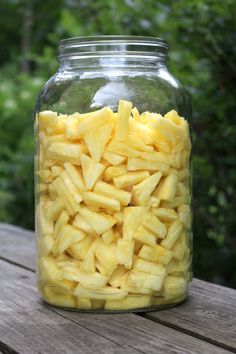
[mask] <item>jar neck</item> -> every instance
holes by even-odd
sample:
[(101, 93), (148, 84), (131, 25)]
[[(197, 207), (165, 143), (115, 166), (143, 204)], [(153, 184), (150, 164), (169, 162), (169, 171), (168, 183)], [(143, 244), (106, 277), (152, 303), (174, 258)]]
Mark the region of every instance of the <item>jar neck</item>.
[(101, 68), (104, 70), (114, 69), (114, 68), (123, 70), (126, 68), (154, 68), (164, 66), (166, 65), (168, 48), (166, 43), (160, 39), (149, 37), (123, 36), (100, 36), (96, 37), (81, 37), (62, 40), (59, 47), (59, 60), (61, 65), (61, 69), (73, 70), (77, 68), (88, 68), (92, 70), (96, 68)]

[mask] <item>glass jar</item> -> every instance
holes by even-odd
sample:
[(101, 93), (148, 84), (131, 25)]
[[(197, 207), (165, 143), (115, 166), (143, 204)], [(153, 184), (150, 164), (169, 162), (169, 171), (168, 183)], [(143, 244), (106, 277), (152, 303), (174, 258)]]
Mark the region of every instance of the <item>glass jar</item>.
[(191, 279), (191, 245), (190, 176), (189, 160), (191, 148), (188, 120), (190, 113), (190, 104), (188, 96), (182, 86), (169, 72), (166, 66), (167, 56), (167, 45), (163, 40), (149, 37), (121, 36), (101, 36), (65, 39), (61, 41), (59, 48), (60, 69), (43, 87), (37, 102), (35, 130), (37, 143), (35, 164), (36, 178), (37, 273), (39, 290), (44, 301), (53, 305), (82, 311), (143, 311), (160, 309), (176, 305), (186, 299), (188, 284)]

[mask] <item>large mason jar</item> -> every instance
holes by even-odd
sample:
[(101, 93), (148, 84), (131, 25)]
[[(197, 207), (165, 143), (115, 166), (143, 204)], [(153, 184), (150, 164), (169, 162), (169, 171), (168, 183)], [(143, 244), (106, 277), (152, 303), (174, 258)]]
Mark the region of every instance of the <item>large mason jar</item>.
[(161, 39), (149, 37), (121, 36), (101, 36), (65, 39), (61, 41), (59, 48), (60, 69), (44, 86), (38, 98), (35, 116), (36, 148), (35, 166), (36, 180), (37, 277), (39, 291), (44, 301), (52, 305), (83, 311), (143, 311), (160, 309), (176, 305), (186, 299), (188, 286), (191, 279), (191, 259), (190, 166), (189, 162), (191, 147), (189, 128), (190, 103), (187, 94), (179, 82), (166, 68), (168, 45)]

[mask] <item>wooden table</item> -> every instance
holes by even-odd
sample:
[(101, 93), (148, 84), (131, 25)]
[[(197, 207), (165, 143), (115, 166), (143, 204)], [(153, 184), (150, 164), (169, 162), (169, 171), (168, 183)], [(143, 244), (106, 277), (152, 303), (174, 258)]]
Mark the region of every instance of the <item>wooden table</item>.
[(89, 314), (66, 311), (44, 305), (41, 301), (35, 287), (34, 260), (34, 233), (10, 225), (0, 224), (0, 284), (1, 288), (0, 297), (0, 352), (5, 353), (38, 354), (49, 353), (57, 354), (98, 353), (106, 354), (171, 353), (190, 354), (188, 353), (213, 354), (236, 353), (236, 291), (231, 289), (194, 279), (188, 300), (179, 306), (168, 310), (139, 314)]

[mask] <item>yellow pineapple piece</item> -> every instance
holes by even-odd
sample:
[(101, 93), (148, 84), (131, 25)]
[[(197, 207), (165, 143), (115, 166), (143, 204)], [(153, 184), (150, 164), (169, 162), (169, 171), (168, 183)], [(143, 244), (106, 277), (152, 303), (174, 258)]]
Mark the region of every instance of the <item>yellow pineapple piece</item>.
[(180, 181), (184, 181), (189, 179), (190, 174), (190, 170), (189, 168), (185, 168), (181, 170), (180, 170), (178, 174), (179, 180)]
[(53, 248), (54, 243), (54, 239), (53, 239), (52, 235), (48, 235), (40, 237), (39, 242), (39, 254), (42, 256), (46, 256), (50, 254)]
[(184, 204), (188, 204), (189, 202), (189, 197), (185, 196), (179, 196), (175, 197), (172, 201), (162, 201), (161, 203), (161, 207), (166, 208), (171, 208), (173, 209), (178, 207)]
[(69, 139), (78, 139), (78, 135), (77, 133), (79, 125), (83, 120), (80, 119), (80, 114), (76, 112), (76, 113), (73, 114), (67, 117), (66, 126), (66, 137)]
[(112, 217), (111, 216), (104, 213), (99, 213), (92, 211), (85, 207), (80, 207), (79, 212), (82, 218), (84, 218), (87, 223), (92, 227), (95, 232), (99, 235), (103, 233), (112, 227), (116, 222), (116, 220)]
[(45, 286), (43, 292), (43, 294), (44, 300), (53, 305), (60, 306), (58, 307), (75, 308), (76, 306), (76, 298), (72, 295), (63, 294), (57, 293), (57, 291), (49, 286)]
[(95, 239), (88, 251), (82, 263), (81, 262), (80, 270), (93, 273), (94, 272), (96, 271), (95, 258), (95, 250), (99, 240), (98, 238), (96, 239)]
[(95, 233), (94, 229), (93, 229), (87, 221), (78, 213), (77, 213), (75, 217), (73, 222), (73, 226), (83, 231), (88, 234), (94, 235)]
[(103, 157), (108, 163), (112, 165), (117, 166), (125, 162), (126, 161), (126, 157), (124, 156), (122, 156), (106, 150), (103, 154)]
[(113, 121), (113, 114), (109, 107), (105, 107), (100, 110), (93, 112), (90, 113), (88, 117), (81, 122), (80, 123), (77, 128), (77, 138), (79, 138), (89, 131), (90, 131), (105, 124), (114, 122)]
[(158, 245), (153, 246), (143, 245), (138, 255), (139, 257), (149, 261), (156, 262), (160, 264), (164, 264), (165, 265), (169, 263), (173, 257), (173, 252), (162, 247)]
[(176, 214), (175, 210), (168, 208), (153, 208), (152, 211), (152, 213), (158, 217), (161, 221), (166, 222), (170, 222), (175, 221), (178, 217), (177, 212)]
[(84, 135), (84, 140), (88, 148), (90, 154), (94, 161), (99, 162), (104, 151), (105, 147), (109, 140), (110, 139), (113, 127), (111, 124), (107, 124), (98, 127), (94, 129), (88, 130)]
[(113, 242), (114, 238), (114, 233), (112, 228), (110, 228), (110, 229), (104, 232), (101, 237), (102, 237), (103, 242), (107, 245), (108, 245)]
[(40, 273), (39, 273), (42, 280), (49, 283), (55, 281), (61, 280), (62, 278), (61, 274), (60, 269), (57, 264), (56, 260), (51, 256), (44, 256), (39, 258), (39, 269)]
[(68, 249), (67, 248), (67, 253), (68, 253), (74, 258), (81, 261), (84, 260), (91, 246), (94, 241), (94, 238), (89, 235), (88, 235), (80, 241), (74, 244)]
[(178, 176), (174, 174), (170, 174), (160, 183), (154, 193), (154, 195), (161, 199), (162, 200), (168, 201), (172, 201), (174, 199), (176, 192), (178, 184)]
[(179, 182), (177, 186), (176, 195), (177, 196), (188, 196), (189, 193), (188, 188), (183, 182)]
[(139, 151), (131, 145), (129, 141), (125, 141), (123, 142), (119, 141), (114, 138), (109, 142), (109, 143), (106, 150), (113, 153), (127, 157), (139, 157), (140, 155), (140, 151)]
[(75, 295), (79, 296), (80, 297), (85, 297), (90, 299), (103, 300), (112, 299), (116, 300), (120, 300), (124, 298), (127, 294), (127, 292), (126, 291), (122, 289), (114, 288), (108, 286), (100, 289), (96, 289), (92, 290), (87, 288), (80, 285), (78, 285), (75, 290)]
[(116, 139), (123, 141), (127, 138), (128, 134), (129, 124), (129, 118), (131, 114), (132, 108), (132, 103), (127, 101), (121, 100), (119, 101), (118, 110), (117, 123), (115, 135)]
[(84, 202), (88, 205), (96, 206), (100, 208), (104, 208), (109, 210), (110, 211), (120, 211), (121, 207), (120, 206), (120, 202), (116, 199), (110, 198), (106, 196), (92, 192), (87, 191), (89, 192), (83, 192), (83, 198)]
[(113, 218), (114, 217), (116, 221), (116, 225), (121, 226), (123, 222), (123, 212), (117, 212), (113, 214)]
[(52, 289), (59, 294), (72, 294), (75, 288), (76, 284), (76, 282), (74, 282), (67, 280), (60, 280), (56, 281), (53, 281), (53, 282), (49, 284)]
[(70, 226), (69, 224), (62, 227), (58, 235), (58, 250), (59, 254), (61, 254), (70, 247), (80, 241), (84, 238), (85, 238), (85, 233), (82, 231), (78, 229), (77, 229), (71, 225)]
[(86, 152), (84, 145), (80, 144), (63, 143), (59, 142), (54, 142), (49, 144), (46, 153), (46, 157), (50, 159), (54, 159), (58, 161), (63, 161), (68, 162), (68, 161), (72, 162), (77, 165), (80, 165), (80, 157), (82, 153)]
[(120, 287), (125, 286), (127, 278), (127, 277), (129, 273), (125, 267), (121, 265), (118, 265), (112, 273), (110, 277), (108, 282), (112, 287), (116, 288)]
[(56, 220), (64, 208), (63, 202), (62, 202), (60, 198), (57, 198), (49, 204), (47, 208), (45, 210), (48, 219), (54, 221)]
[(146, 209), (145, 207), (127, 207), (123, 209), (123, 239), (130, 240), (132, 240), (137, 229), (142, 223)]
[(74, 184), (76, 188), (78, 188), (79, 191), (85, 191), (86, 189), (81, 173), (77, 167), (68, 162), (67, 161), (64, 165), (66, 171), (70, 177)]
[(122, 300), (107, 300), (105, 304), (105, 309), (110, 310), (123, 310), (136, 309), (145, 308), (151, 306), (151, 302), (152, 298), (150, 295), (129, 295)]
[(181, 295), (186, 293), (187, 289), (187, 284), (186, 280), (182, 277), (171, 276), (167, 276), (164, 281), (163, 288), (163, 294), (165, 299), (167, 300), (171, 300), (177, 298)]
[(78, 297), (77, 300), (77, 308), (86, 310), (90, 310), (92, 307), (92, 303), (90, 299), (86, 298)]
[(133, 187), (132, 192), (132, 202), (136, 205), (144, 206), (147, 202), (151, 195), (151, 194), (156, 187), (159, 182), (162, 175), (161, 171), (156, 173), (148, 177), (138, 184)]
[(53, 234), (54, 227), (53, 222), (53, 221), (48, 219), (45, 214), (45, 211), (42, 200), (42, 196), (36, 211), (37, 221), (37, 226), (39, 229), (39, 234), (43, 236), (44, 235)]
[(63, 171), (63, 168), (62, 167), (58, 165), (55, 165), (51, 167), (51, 174), (53, 178), (55, 178), (59, 176)]
[[(92, 273), (79, 271), (78, 275), (79, 281), (82, 286), (87, 288), (96, 290), (103, 289), (106, 285), (108, 280), (108, 276), (103, 275), (97, 272)], [(82, 296), (82, 294), (80, 295), (83, 297), (88, 297), (86, 296)]]
[(165, 267), (161, 264), (160, 264), (142, 259), (140, 258), (138, 258), (135, 263), (134, 266), (134, 270), (135, 270), (148, 273), (155, 274), (165, 277), (166, 271)]
[(140, 241), (145, 244), (152, 246), (155, 246), (156, 244), (156, 236), (152, 233), (142, 226), (139, 226), (138, 228), (133, 235), (133, 238), (136, 240)]
[(117, 257), (118, 263), (125, 266), (125, 268), (130, 269), (131, 269), (133, 261), (134, 247), (134, 242), (133, 240), (129, 240), (119, 239), (117, 242)]
[(55, 223), (54, 232), (54, 238), (56, 238), (62, 227), (68, 223), (69, 219), (69, 215), (67, 211), (65, 210), (63, 210), (60, 214)]
[(183, 229), (183, 224), (178, 220), (177, 220), (170, 224), (167, 234), (165, 238), (165, 239), (162, 240), (161, 245), (162, 246), (168, 249), (171, 249), (176, 241), (180, 235)]
[(185, 204), (178, 207), (178, 213), (180, 221), (185, 225), (187, 229), (190, 229), (191, 225), (191, 215), (190, 206), (186, 204)]
[(103, 175), (104, 181), (108, 182), (112, 181), (113, 178), (116, 177), (123, 175), (127, 173), (127, 169), (125, 164), (122, 164), (118, 166), (110, 166), (106, 168)]
[(80, 200), (81, 202), (80, 195), (76, 195), (76, 197), (77, 203), (75, 200), (73, 196), (72, 190), (68, 189), (68, 184), (66, 184), (64, 180), (60, 177), (56, 178), (53, 183), (57, 193), (64, 205), (66, 209), (70, 215), (74, 215), (78, 210), (79, 209), (79, 205), (78, 200)]
[(144, 227), (151, 232), (157, 237), (160, 238), (164, 238), (167, 232), (167, 229), (165, 224), (163, 223), (155, 216), (150, 212), (147, 212), (144, 217), (143, 224)]
[(39, 183), (39, 186), (35, 188), (38, 188), (38, 192), (41, 193), (47, 193), (48, 191), (48, 184), (46, 183)]
[(131, 193), (122, 190), (117, 188), (112, 185), (102, 181), (98, 181), (95, 186), (94, 188), (94, 192), (95, 192), (110, 198), (114, 198), (118, 200), (121, 204), (122, 206), (126, 206), (129, 204), (131, 197)]
[(147, 172), (149, 171), (140, 171), (138, 172), (132, 172), (116, 177), (113, 179), (114, 183), (117, 188), (123, 188), (131, 186), (138, 183), (142, 181), (146, 178), (150, 176), (151, 175)]
[(177, 240), (172, 248), (173, 253), (174, 255), (174, 260), (175, 258), (178, 262), (179, 261), (183, 260), (185, 253), (187, 249), (187, 235), (184, 233), (182, 233)]
[(144, 160), (144, 159), (136, 157), (130, 157), (128, 158), (127, 169), (130, 171), (143, 170), (156, 171), (167, 172), (170, 166), (164, 163), (153, 161)]
[(159, 207), (160, 203), (160, 199), (156, 197), (151, 195), (146, 204), (146, 206), (151, 208), (151, 212), (153, 208), (154, 209), (155, 209)]
[(56, 190), (55, 185), (53, 183), (49, 183), (51, 184), (48, 184), (48, 189), (49, 197), (52, 199), (50, 200), (54, 200), (57, 199), (58, 195), (57, 191)]
[(96, 248), (95, 252), (96, 258), (101, 265), (108, 271), (111, 273), (116, 267), (118, 263), (117, 254), (117, 247), (115, 243), (112, 243), (108, 245), (103, 243), (101, 240), (97, 245)]
[(159, 291), (162, 289), (164, 277), (156, 274), (147, 273), (145, 272), (141, 272), (136, 270), (132, 270), (129, 275), (127, 281), (127, 285), (131, 287), (140, 288), (150, 289), (154, 291)]
[(47, 183), (52, 182), (53, 179), (50, 169), (46, 169), (42, 170), (39, 170), (38, 174), (42, 182)]
[(137, 137), (139, 137), (146, 146), (149, 145), (153, 145), (154, 141), (154, 137), (155, 139), (153, 132), (150, 128), (139, 122), (136, 121), (138, 120), (130, 120), (129, 125), (129, 131), (134, 133)]
[(59, 115), (55, 112), (51, 111), (43, 111), (38, 114), (38, 118), (39, 126), (40, 131), (44, 130), (49, 135), (60, 134), (64, 133), (65, 129), (66, 115)]
[(150, 153), (148, 152), (142, 152), (139, 157), (145, 160), (154, 162), (159, 163), (163, 163), (176, 168), (180, 168), (181, 162), (181, 153), (167, 154), (161, 152), (157, 152), (155, 151)]
[(84, 154), (81, 154), (81, 162), (83, 175), (86, 187), (88, 188), (86, 189), (92, 189), (97, 181), (101, 176), (105, 168), (102, 164), (96, 162), (91, 158), (88, 156)]
[(141, 119), (140, 114), (137, 108), (138, 107), (134, 107), (131, 112), (133, 117), (135, 120), (135, 121), (140, 122), (141, 122)]

